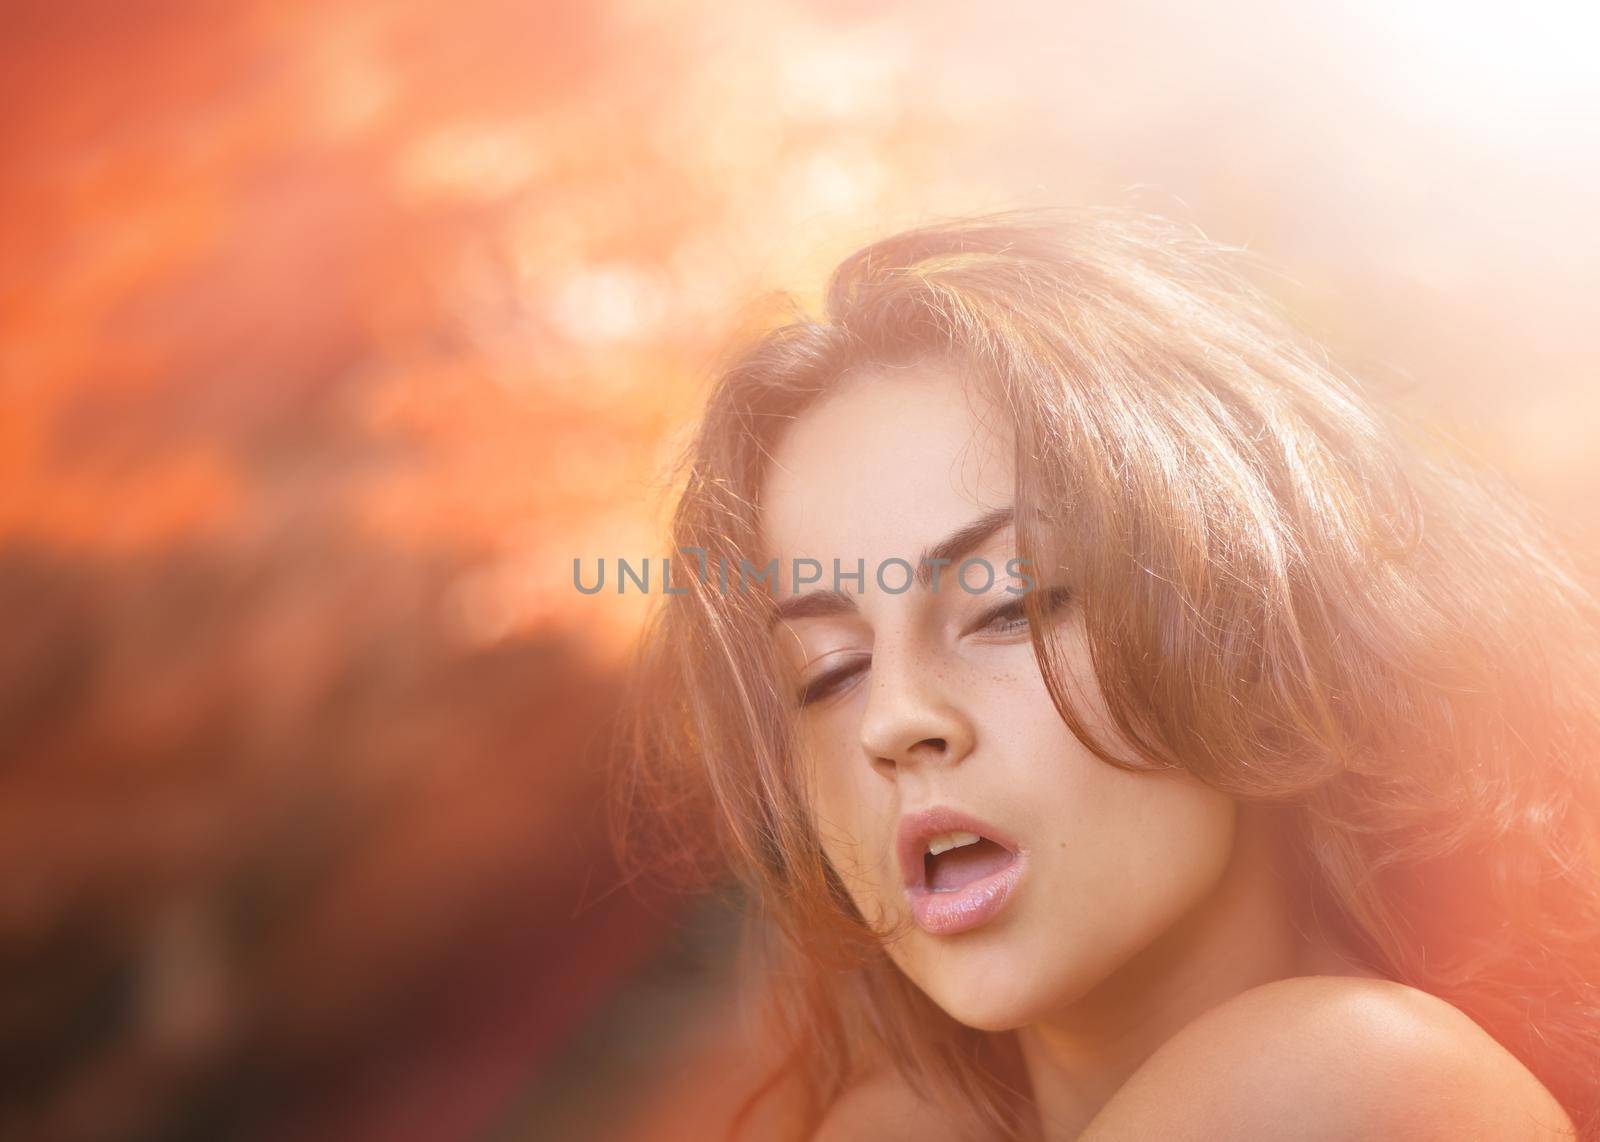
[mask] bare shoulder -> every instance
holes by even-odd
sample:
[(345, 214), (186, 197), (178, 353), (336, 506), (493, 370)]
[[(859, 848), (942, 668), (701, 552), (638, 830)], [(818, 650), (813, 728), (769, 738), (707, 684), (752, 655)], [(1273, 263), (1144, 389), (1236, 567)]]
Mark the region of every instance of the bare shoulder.
[(1097, 1142), (1149, 1137), (1259, 1139), (1289, 1137), (1328, 1140), (1379, 1137), (1419, 1139), (1554, 1140), (1575, 1138), (1571, 1121), (1536, 1077), (1459, 1009), (1427, 993), (1388, 980), (1319, 976), (1282, 980), (1246, 991), (1196, 1019), (1155, 1052), (1101, 1110), (1082, 1137)]
[(830, 1108), (812, 1142), (880, 1142), (884, 1139), (916, 1138), (921, 1142), (957, 1142), (961, 1138), (942, 1109), (918, 1096), (901, 1077), (890, 1070), (882, 1070), (851, 1086)]

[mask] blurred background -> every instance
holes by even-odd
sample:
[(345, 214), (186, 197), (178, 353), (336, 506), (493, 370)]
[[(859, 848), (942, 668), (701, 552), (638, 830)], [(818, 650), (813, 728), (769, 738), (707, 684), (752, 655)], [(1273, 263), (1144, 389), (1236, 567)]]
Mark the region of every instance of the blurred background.
[(0, 13), (0, 1106), (0, 1139), (641, 1140), (705, 1136), (756, 1057), (734, 953), (737, 897), (617, 887), (599, 799), (619, 676), (644, 600), (575, 592), (571, 560), (656, 553), (672, 457), (727, 339), (767, 314), (771, 290), (812, 298), (838, 257), (891, 229), (946, 214), (1048, 202), (1139, 206), (1191, 222), (1279, 267), (1264, 283), (1350, 367), (1425, 409), (1540, 502), (1591, 568), (1600, 566), (1595, 315), (1600, 282), (1600, 71), (1592, 6), (1145, 4), (647, 0), (242, 0), (229, 4), (9, 0)]

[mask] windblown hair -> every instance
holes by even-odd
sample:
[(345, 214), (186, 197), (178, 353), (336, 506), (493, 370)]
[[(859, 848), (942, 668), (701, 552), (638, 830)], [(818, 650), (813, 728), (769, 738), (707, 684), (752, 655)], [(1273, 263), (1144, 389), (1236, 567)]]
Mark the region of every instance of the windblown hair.
[(1230, 254), (1180, 226), (1129, 215), (1054, 211), (996, 214), (910, 230), (859, 250), (834, 271), (821, 320), (798, 319), (762, 334), (721, 375), (692, 448), (671, 536), (677, 570), (708, 568), (661, 607), (641, 647), (632, 737), (618, 805), (629, 851), (655, 860), (691, 830), (674, 821), (711, 822), (712, 859), (730, 866), (758, 908), (755, 923), (786, 982), (777, 1005), (812, 1127), (857, 1075), (890, 1064), (929, 1099), (944, 1099), (978, 1137), (1027, 1137), (1031, 1128), (1013, 1035), (974, 1031), (949, 1018), (898, 972), (866, 927), (821, 852), (795, 752), (793, 697), (779, 685), (764, 594), (720, 589), (715, 568), (757, 562), (762, 471), (779, 433), (849, 372), (921, 360), (954, 361), (995, 395), (1015, 434), (1017, 553), (1035, 566), (1065, 564), (1082, 607), (1092, 665), (1123, 752), (1096, 738), (1072, 701), (1052, 624), (1034, 619), (1034, 649), (1058, 711), (1081, 741), (1108, 764), (1137, 769), (1179, 767), (1238, 800), (1278, 804), (1292, 824), (1297, 895), (1326, 936), (1380, 973), (1456, 1004), (1516, 1056), (1563, 1102), (1585, 1138), (1600, 1138), (1600, 697), (1600, 607), (1537, 513), (1443, 437), (1339, 371), (1244, 279)]

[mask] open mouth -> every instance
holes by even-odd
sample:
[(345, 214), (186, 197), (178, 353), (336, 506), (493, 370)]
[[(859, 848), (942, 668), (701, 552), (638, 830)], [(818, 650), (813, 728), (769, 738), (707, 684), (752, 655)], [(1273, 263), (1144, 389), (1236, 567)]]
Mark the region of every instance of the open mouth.
[(912, 815), (901, 822), (899, 843), (908, 899), (917, 925), (933, 935), (954, 935), (986, 923), (1001, 911), (1022, 875), (1025, 862), (1023, 851), (983, 822), (954, 809), (936, 808)]
[(1015, 854), (997, 842), (974, 833), (960, 832), (940, 836), (932, 839), (924, 856), (924, 883), (933, 892), (957, 891), (974, 882), (996, 874), (1015, 859)]

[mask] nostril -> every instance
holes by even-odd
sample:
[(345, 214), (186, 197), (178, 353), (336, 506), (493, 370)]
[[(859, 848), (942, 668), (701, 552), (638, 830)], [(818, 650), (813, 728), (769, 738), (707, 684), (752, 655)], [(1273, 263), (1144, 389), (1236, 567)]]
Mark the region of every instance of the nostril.
[(887, 776), (892, 776), (905, 765), (915, 765), (921, 762), (936, 762), (951, 752), (948, 738), (924, 738), (896, 752), (887, 754), (869, 752), (872, 766)]

